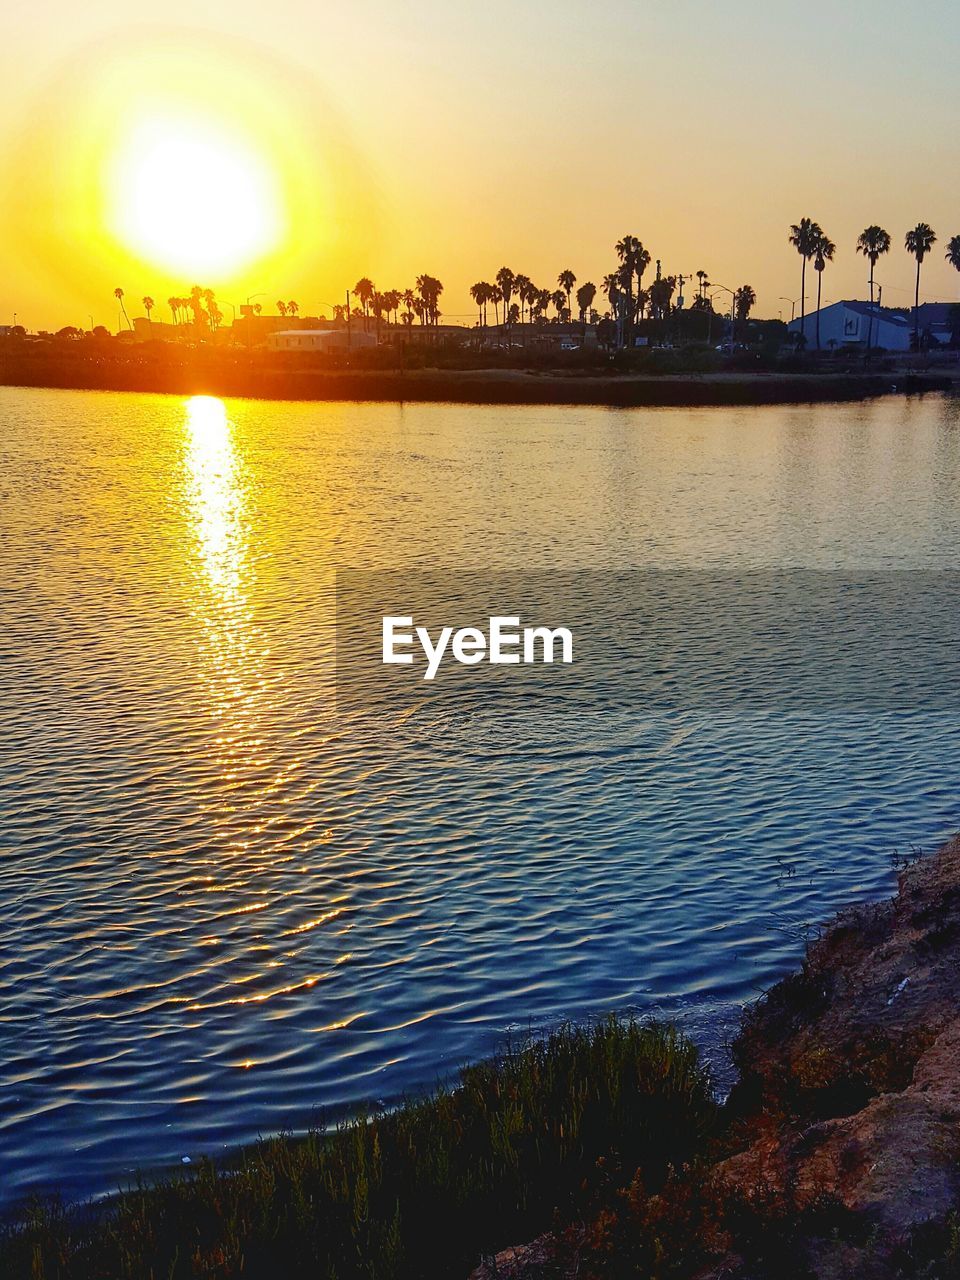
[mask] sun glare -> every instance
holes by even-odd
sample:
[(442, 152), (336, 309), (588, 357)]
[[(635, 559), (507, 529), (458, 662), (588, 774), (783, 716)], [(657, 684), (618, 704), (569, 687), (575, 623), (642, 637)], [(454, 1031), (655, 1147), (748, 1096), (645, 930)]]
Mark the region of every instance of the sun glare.
[(131, 250), (155, 267), (205, 279), (220, 279), (245, 267), (276, 247), (281, 235), (280, 182), (268, 163), (249, 142), (208, 121), (159, 118), (140, 122), (131, 129), (117, 153), (110, 182), (112, 232)]

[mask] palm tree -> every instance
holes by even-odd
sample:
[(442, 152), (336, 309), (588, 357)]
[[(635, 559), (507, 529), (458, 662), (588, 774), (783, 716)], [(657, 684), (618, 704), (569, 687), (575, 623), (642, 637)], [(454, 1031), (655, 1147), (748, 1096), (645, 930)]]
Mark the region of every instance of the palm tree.
[(519, 321), (522, 327), (524, 321), (524, 306), (528, 300), (532, 286), (531, 282), (528, 276), (521, 274), (516, 274), (513, 280), (513, 286), (517, 296), (519, 304)]
[(497, 273), (495, 279), (500, 292), (504, 310), (504, 324), (509, 327), (510, 308), (511, 300), (515, 286), (515, 275), (508, 267), (502, 266)]
[(560, 288), (553, 292), (550, 296), (550, 300), (555, 308), (557, 321), (558, 323), (563, 321), (565, 310), (569, 315), (569, 293)]
[(652, 257), (636, 236), (627, 235), (617, 242), (615, 248), (621, 263), (621, 281), (626, 297), (626, 302), (622, 309), (621, 345), (632, 346), (633, 298), (633, 279), (636, 274), (638, 288), (643, 274)]
[(262, 304), (258, 302), (254, 304), (253, 309), (255, 315), (259, 316), (262, 312)]
[(923, 259), (930, 250), (937, 239), (935, 232), (928, 224), (922, 222), (905, 234), (905, 247), (916, 259), (917, 263), (915, 287), (914, 324), (914, 347), (919, 352), (919, 295), (920, 273)]
[(821, 231), (817, 239), (814, 266), (817, 273), (818, 282), (817, 291), (816, 340), (817, 351), (821, 350), (820, 335), (820, 320), (822, 281), (822, 275), (827, 261), (832, 261), (836, 250), (835, 244)]
[(485, 282), (477, 282), (470, 287), (470, 294), (478, 308), (478, 328), (480, 332), (480, 338), (481, 344), (483, 338), (484, 316), (484, 309), (488, 299), (489, 291), (491, 286)]
[(619, 334), (621, 303), (621, 281), (619, 271), (606, 274), (602, 283), (602, 288), (610, 307), (611, 315)]
[(299, 310), (299, 304), (294, 300), (287, 301), (287, 313), (292, 316), (297, 317)]
[(586, 316), (595, 299), (597, 290), (595, 285), (591, 282), (585, 282), (577, 291), (577, 299), (580, 319), (581, 323), (586, 323)]
[(874, 224), (864, 229), (858, 238), (856, 251), (869, 258), (870, 266), (869, 286), (870, 292), (870, 314), (868, 322), (868, 335), (867, 350), (868, 356), (872, 346), (872, 336), (874, 301), (874, 270), (879, 257), (888, 252), (891, 245), (891, 237), (881, 226)]
[(495, 285), (490, 285), (489, 288), (488, 300), (494, 304), (495, 310), (495, 319), (496, 325), (499, 331), (500, 320), (499, 317), (499, 305), (502, 300), (502, 294), (500, 288)]
[(193, 313), (195, 326), (199, 330), (202, 324), (204, 315), (203, 308), (203, 291), (199, 285), (194, 285), (191, 289), (189, 298), (187, 302)]
[(367, 326), (368, 307), (374, 292), (374, 286), (372, 281), (368, 277), (363, 277), (355, 284), (353, 292), (360, 301), (362, 309), (364, 324), (364, 329), (366, 332)]
[(443, 291), (443, 286), (439, 279), (426, 274), (417, 277), (416, 285), (420, 300), (422, 304), (424, 315), (435, 328), (438, 324), (440, 314), (438, 304), (440, 295)]
[(123, 301), (124, 297), (124, 290), (119, 287), (114, 289), (114, 297), (118, 300), (122, 317), (127, 324), (128, 328), (132, 330), (132, 326), (127, 315)]
[(801, 288), (801, 296), (800, 300), (801, 308), (801, 339), (805, 341), (805, 274), (807, 262), (814, 257), (818, 241), (823, 234), (821, 229), (817, 223), (809, 218), (803, 217), (798, 224), (791, 225), (789, 237), (789, 242), (796, 248), (802, 259)]
[(179, 316), (180, 298), (172, 296), (167, 299), (167, 304), (171, 311), (173, 323), (176, 326), (179, 322)]
[(152, 329), (151, 311), (155, 305), (154, 299), (148, 295), (142, 298), (142, 303), (146, 312), (148, 323)]
[(752, 286), (746, 284), (739, 287), (734, 293), (734, 311), (736, 319), (741, 326), (745, 326), (750, 312), (756, 301), (756, 294)]
[(278, 300), (276, 306), (277, 304), (277, 310), (281, 317), (285, 317), (287, 313), (287, 304), (282, 300)]
[(960, 235), (954, 235), (948, 243), (947, 251), (945, 255), (946, 260), (960, 273)]
[(572, 317), (572, 306), (571, 297), (573, 288), (576, 282), (576, 275), (568, 268), (560, 272), (558, 276), (558, 285), (562, 289), (566, 296), (566, 303), (568, 311)]

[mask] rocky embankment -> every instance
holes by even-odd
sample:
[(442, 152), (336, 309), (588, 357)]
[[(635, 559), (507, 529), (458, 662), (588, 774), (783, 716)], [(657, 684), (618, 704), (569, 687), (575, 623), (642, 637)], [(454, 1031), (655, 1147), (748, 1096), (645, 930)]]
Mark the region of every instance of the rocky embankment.
[[(739, 1078), (727, 1105), (716, 1162), (696, 1179), (705, 1208), (692, 1229), (699, 1237), (689, 1262), (655, 1274), (696, 1276), (698, 1280), (757, 1280), (788, 1275), (871, 1280), (960, 1275), (960, 836), (933, 855), (903, 869), (895, 898), (844, 911), (811, 947), (800, 972), (777, 985), (747, 1015), (733, 1051)], [(576, 1246), (597, 1233), (589, 1223), (579, 1235), (568, 1231), (562, 1242), (549, 1235), (520, 1250), (509, 1250), (475, 1274), (480, 1277), (619, 1274), (615, 1266), (596, 1269), (591, 1251)], [(782, 1252), (771, 1246), (770, 1233), (781, 1235)]]

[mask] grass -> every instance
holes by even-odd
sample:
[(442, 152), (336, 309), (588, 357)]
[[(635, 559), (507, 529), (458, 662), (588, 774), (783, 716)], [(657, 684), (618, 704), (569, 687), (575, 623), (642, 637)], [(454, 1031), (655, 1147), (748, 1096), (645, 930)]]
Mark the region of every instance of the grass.
[(206, 1162), (198, 1170), (127, 1190), (99, 1208), (33, 1204), (0, 1236), (0, 1276), (44, 1280), (176, 1280), (181, 1277), (350, 1280), (464, 1277), (481, 1256), (592, 1214), (604, 1196), (616, 1196), (639, 1177), (647, 1193), (655, 1195), (678, 1169), (702, 1156), (718, 1117), (709, 1082), (692, 1045), (671, 1029), (612, 1017), (589, 1028), (564, 1027), (546, 1039), (508, 1047), (498, 1058), (464, 1069), (455, 1085), (386, 1113), (363, 1115), (331, 1132), (267, 1140), (241, 1153), (232, 1167)]

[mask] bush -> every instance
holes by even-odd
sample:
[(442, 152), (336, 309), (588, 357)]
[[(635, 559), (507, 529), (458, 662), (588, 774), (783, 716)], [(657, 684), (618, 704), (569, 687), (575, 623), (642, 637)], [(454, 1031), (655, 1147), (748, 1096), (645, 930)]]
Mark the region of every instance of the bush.
[(125, 1192), (96, 1212), (38, 1205), (9, 1228), (0, 1244), (0, 1275), (48, 1280), (119, 1280), (123, 1277), (323, 1277), (358, 1280), (464, 1275), (480, 1256), (544, 1231), (554, 1219), (572, 1221), (595, 1201), (596, 1180), (622, 1168), (622, 1186), (638, 1171), (646, 1188), (655, 1193), (674, 1168), (699, 1157), (716, 1120), (709, 1079), (691, 1045), (671, 1029), (610, 1018), (588, 1029), (565, 1027), (545, 1040), (508, 1047), (498, 1058), (464, 1069), (457, 1085), (389, 1112), (360, 1117), (330, 1133), (266, 1141), (243, 1153), (232, 1169), (206, 1161), (195, 1175), (179, 1175)]

